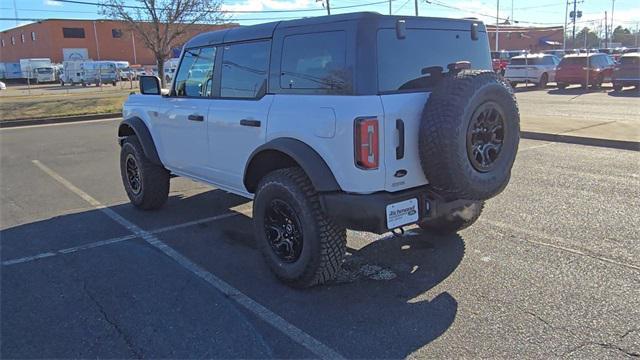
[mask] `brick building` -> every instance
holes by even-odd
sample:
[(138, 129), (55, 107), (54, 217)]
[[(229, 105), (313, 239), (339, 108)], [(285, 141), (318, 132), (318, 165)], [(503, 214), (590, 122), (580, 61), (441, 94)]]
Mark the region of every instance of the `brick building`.
[[(499, 50), (527, 50), (536, 51), (562, 48), (563, 40), (563, 26), (545, 27), (523, 27), (508, 25), (500, 25), (498, 29), (498, 42)], [(491, 25), (486, 24), (489, 37), (491, 51), (495, 51), (495, 46), (496, 36), (495, 25)]]
[[(124, 22), (108, 20), (80, 20), (48, 19), (10, 29), (0, 32), (0, 62), (16, 62), (24, 58), (49, 58), (55, 63), (60, 63), (64, 60), (82, 58), (87, 58), (95, 60), (113, 60), (128, 61), (132, 64), (152, 65), (156, 63), (151, 51), (145, 47), (143, 41), (136, 35), (129, 30)], [(230, 26), (237, 26), (236, 24), (222, 25), (203, 25), (197, 24), (192, 26), (182, 40), (184, 41), (201, 32), (215, 30)]]

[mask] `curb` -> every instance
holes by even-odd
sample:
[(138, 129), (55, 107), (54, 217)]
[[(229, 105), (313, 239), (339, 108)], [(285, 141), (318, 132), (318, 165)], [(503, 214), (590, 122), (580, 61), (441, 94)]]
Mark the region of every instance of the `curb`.
[(9, 128), (14, 127), (35, 125), (50, 124), (73, 122), (82, 121), (98, 120), (122, 117), (122, 113), (118, 112), (119, 113), (111, 113), (97, 114), (74, 116), (60, 117), (37, 119), (26, 119), (10, 120), (0, 121), (0, 128)]
[(538, 132), (520, 131), (521, 138), (535, 140), (564, 143), (583, 145), (609, 148), (636, 151), (640, 151), (640, 142), (608, 139), (584, 137), (557, 134), (543, 133)]

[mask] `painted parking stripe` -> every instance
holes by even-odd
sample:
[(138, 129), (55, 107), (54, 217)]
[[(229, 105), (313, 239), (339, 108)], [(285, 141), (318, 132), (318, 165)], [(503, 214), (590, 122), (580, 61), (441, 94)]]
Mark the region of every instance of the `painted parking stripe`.
[[(59, 255), (73, 253), (79, 251), (86, 250), (94, 248), (117, 243), (138, 238), (138, 235), (129, 235), (98, 241), (81, 245), (43, 253), (31, 256), (7, 260), (2, 262), (2, 266), (7, 266), (34, 261)], [(197, 225), (236, 216), (246, 212), (241, 211), (239, 212), (227, 213), (174, 225), (164, 227), (149, 231), (153, 234), (157, 234)]]
[(228, 297), (299, 344), (307, 349), (317, 356), (324, 359), (344, 359), (341, 355), (321, 342), (252, 299), (240, 291), (216, 276), (197, 265), (170, 247), (153, 234), (137, 226), (101, 203), (37, 160), (33, 160), (33, 163), (46, 173), (97, 209), (103, 212), (117, 222), (174, 260), (179, 264), (214, 287)]

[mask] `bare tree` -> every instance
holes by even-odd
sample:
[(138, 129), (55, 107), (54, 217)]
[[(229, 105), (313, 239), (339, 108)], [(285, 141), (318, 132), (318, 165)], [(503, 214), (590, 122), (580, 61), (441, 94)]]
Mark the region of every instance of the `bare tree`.
[(100, 13), (112, 19), (124, 21), (135, 34), (141, 38), (145, 46), (152, 51), (156, 60), (159, 74), (164, 88), (166, 84), (164, 74), (164, 62), (170, 57), (172, 49), (179, 46), (189, 32), (189, 28), (195, 24), (220, 24), (227, 20), (225, 16), (221, 11), (222, 0), (138, 0), (125, 2), (125, 0), (103, 0), (100, 5)]

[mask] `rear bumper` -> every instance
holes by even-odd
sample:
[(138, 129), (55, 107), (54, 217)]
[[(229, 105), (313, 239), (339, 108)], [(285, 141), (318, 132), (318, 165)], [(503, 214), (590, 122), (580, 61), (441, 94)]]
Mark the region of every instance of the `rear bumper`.
[(440, 214), (449, 213), (455, 209), (470, 205), (474, 201), (464, 200), (446, 201), (443, 197), (424, 187), (392, 193), (388, 192), (381, 192), (370, 194), (354, 194), (342, 192), (326, 193), (320, 193), (321, 203), (326, 214), (330, 215), (336, 223), (349, 229), (360, 231), (366, 231), (381, 234), (394, 229), (388, 227), (387, 206), (396, 203), (416, 198), (418, 206), (418, 220), (409, 222), (400, 226), (405, 226), (436, 217)]

